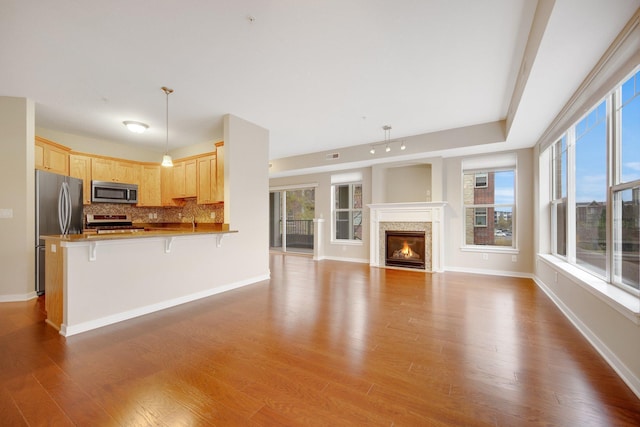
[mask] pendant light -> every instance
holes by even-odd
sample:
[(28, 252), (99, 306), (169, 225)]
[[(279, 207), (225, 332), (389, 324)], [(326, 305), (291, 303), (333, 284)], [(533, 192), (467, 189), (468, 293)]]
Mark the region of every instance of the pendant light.
[(172, 159), (168, 152), (169, 128), (169, 96), (174, 90), (166, 87), (162, 87), (162, 89), (166, 95), (166, 139), (165, 152), (163, 156), (161, 165), (165, 167), (172, 167), (173, 165)]

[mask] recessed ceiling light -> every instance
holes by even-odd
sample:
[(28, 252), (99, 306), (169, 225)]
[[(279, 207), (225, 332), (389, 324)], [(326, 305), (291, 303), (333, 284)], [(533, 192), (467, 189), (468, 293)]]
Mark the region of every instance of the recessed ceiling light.
[(123, 123), (131, 132), (138, 133), (140, 134), (145, 132), (149, 127), (147, 124), (141, 122), (133, 121), (124, 121)]

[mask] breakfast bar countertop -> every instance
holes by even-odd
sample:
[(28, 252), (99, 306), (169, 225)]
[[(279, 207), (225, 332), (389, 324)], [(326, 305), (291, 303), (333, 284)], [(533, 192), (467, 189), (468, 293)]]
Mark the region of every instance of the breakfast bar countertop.
[(158, 237), (174, 237), (185, 236), (227, 234), (239, 232), (236, 230), (229, 230), (228, 224), (215, 224), (215, 227), (203, 224), (199, 224), (193, 227), (188, 223), (188, 227), (179, 225), (173, 226), (168, 226), (145, 224), (144, 231), (122, 233), (100, 234), (90, 231), (80, 234), (41, 236), (45, 240), (56, 240), (61, 242), (78, 243), (96, 241), (123, 240)]

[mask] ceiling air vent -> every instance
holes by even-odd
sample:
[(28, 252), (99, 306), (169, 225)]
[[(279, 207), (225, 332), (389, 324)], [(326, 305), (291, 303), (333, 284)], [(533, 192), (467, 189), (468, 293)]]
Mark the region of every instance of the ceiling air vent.
[(329, 153), (331, 154), (326, 154), (326, 160), (334, 160), (339, 158), (340, 156), (340, 154), (338, 153)]

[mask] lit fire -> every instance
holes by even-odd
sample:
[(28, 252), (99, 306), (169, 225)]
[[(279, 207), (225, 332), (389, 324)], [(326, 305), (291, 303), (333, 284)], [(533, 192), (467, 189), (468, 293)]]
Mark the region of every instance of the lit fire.
[(414, 254), (413, 252), (406, 241), (404, 241), (403, 246), (400, 252), (404, 257), (409, 258), (414, 256)]
[(420, 255), (412, 250), (409, 245), (407, 241), (404, 241), (401, 249), (398, 249), (393, 252), (392, 258), (399, 259), (420, 259)]

